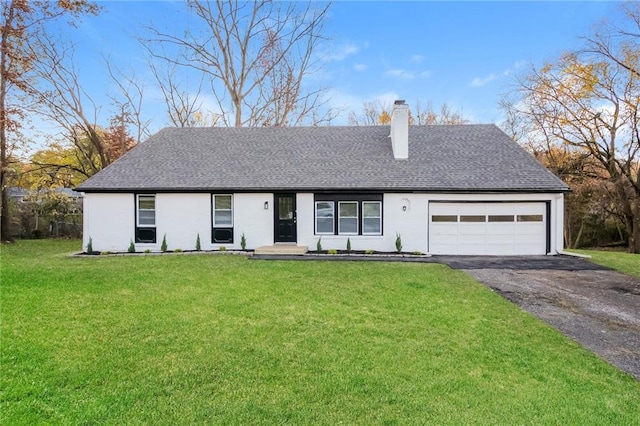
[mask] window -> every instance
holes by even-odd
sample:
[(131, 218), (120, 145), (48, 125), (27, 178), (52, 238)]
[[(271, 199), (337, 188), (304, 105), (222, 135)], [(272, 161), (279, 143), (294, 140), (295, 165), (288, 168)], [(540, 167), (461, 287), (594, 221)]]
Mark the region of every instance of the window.
[(314, 197), (315, 205), (315, 235), (382, 235), (383, 225), (383, 194), (379, 193), (315, 193)]
[(382, 209), (381, 202), (377, 201), (372, 202), (368, 201), (363, 201), (362, 204), (363, 217), (362, 232), (363, 235), (380, 235), (382, 232), (382, 218), (381, 211)]
[(334, 201), (322, 201), (315, 203), (316, 215), (316, 234), (334, 234)]
[(338, 233), (341, 234), (358, 235), (358, 203), (354, 201), (340, 201), (338, 208), (339, 212), (338, 217)]
[(460, 218), (460, 222), (486, 222), (486, 217), (483, 215), (461, 215)]
[(233, 243), (233, 198), (231, 194), (212, 195), (213, 218), (212, 219), (213, 224), (212, 231), (212, 243)]
[(232, 204), (232, 195), (214, 195), (214, 226), (229, 226), (229, 227), (233, 225)]
[(432, 218), (432, 222), (457, 222), (457, 215), (433, 215)]
[(155, 195), (136, 195), (136, 226), (135, 239), (137, 243), (156, 243), (156, 218)]
[(488, 218), (488, 222), (514, 222), (514, 216), (512, 215), (489, 215)]
[(543, 220), (543, 215), (517, 215), (517, 221), (520, 222), (542, 222)]

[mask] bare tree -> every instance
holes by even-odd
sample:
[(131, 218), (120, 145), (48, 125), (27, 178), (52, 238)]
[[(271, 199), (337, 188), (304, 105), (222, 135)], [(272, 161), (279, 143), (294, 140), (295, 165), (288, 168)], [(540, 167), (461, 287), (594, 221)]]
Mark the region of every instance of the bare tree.
[(415, 124), (420, 125), (450, 125), (467, 124), (471, 121), (465, 117), (462, 110), (454, 110), (451, 106), (446, 103), (442, 104), (438, 112), (435, 111), (431, 102), (427, 102), (427, 107), (423, 110), (421, 107), (420, 101), (416, 101), (416, 113)]
[[(302, 83), (305, 77), (318, 69), (319, 65), (313, 54), (322, 37), (322, 28), (330, 5), (314, 3), (257, 1), (249, 2), (238, 2), (230, 0), (218, 0), (214, 2), (190, 0), (188, 6), (198, 19), (201, 26), (178, 35), (150, 28), (151, 37), (142, 41), (153, 57), (185, 69), (193, 70), (205, 78), (206, 90), (215, 100), (219, 109), (221, 123), (228, 126), (281, 126), (299, 124), (313, 115), (322, 103), (319, 90), (306, 90)], [(175, 80), (162, 83), (169, 110), (181, 114), (191, 111), (196, 101), (184, 96), (185, 92), (177, 89)], [(171, 120), (183, 125), (189, 121), (176, 113)]]
[[(143, 119), (141, 110), (143, 95), (143, 89), (132, 76), (126, 76), (107, 62), (106, 69), (117, 90), (105, 94), (111, 99), (115, 109), (111, 115), (110, 126), (100, 125), (101, 107), (94, 102), (93, 95), (87, 92), (81, 81), (74, 57), (75, 46), (61, 38), (53, 38), (46, 34), (40, 34), (32, 40), (31, 49), (37, 51), (40, 59), (33, 67), (32, 73), (34, 77), (30, 90), (35, 100), (35, 111), (60, 128), (60, 136), (67, 141), (66, 145), (73, 147), (76, 160), (73, 164), (35, 164), (41, 168), (49, 168), (53, 170), (63, 168), (80, 172), (89, 178), (128, 151), (146, 135), (148, 122)], [(128, 132), (133, 127), (133, 138)]]
[(177, 127), (190, 127), (195, 125), (198, 121), (196, 116), (203, 113), (202, 108), (201, 93), (204, 79), (202, 75), (198, 78), (198, 83), (194, 91), (190, 91), (188, 85), (178, 79), (177, 75), (178, 71), (176, 65), (167, 61), (160, 65), (156, 64), (152, 57), (148, 62), (155, 79), (163, 95), (169, 120), (171, 124)]
[[(384, 117), (388, 116), (390, 111), (392, 110), (392, 105), (379, 100), (377, 101), (367, 101), (363, 102), (361, 112), (350, 111), (348, 119), (351, 125), (360, 126), (369, 126), (385, 124), (389, 124)], [(380, 120), (381, 116), (384, 119)]]
[(125, 135), (124, 128), (129, 126), (133, 128), (135, 143), (140, 143), (150, 135), (149, 128), (151, 121), (143, 119), (142, 107), (144, 95), (144, 88), (137, 79), (134, 72), (124, 72), (113, 65), (109, 57), (105, 57), (104, 60), (110, 79), (117, 88), (117, 93), (111, 93), (108, 95), (116, 109), (115, 117), (115, 124), (112, 119), (112, 126), (116, 125), (120, 126), (123, 130), (120, 134)]
[[(426, 109), (422, 109), (419, 99), (414, 106), (415, 116), (410, 110), (409, 117), (409, 123), (419, 125), (444, 125), (467, 124), (471, 121), (464, 117), (462, 111), (456, 111), (452, 107), (445, 103), (441, 105), (440, 111), (436, 112), (433, 108), (432, 103), (428, 101)], [(388, 125), (391, 120), (392, 105), (384, 103), (380, 101), (372, 102), (368, 101), (363, 103), (362, 111), (359, 113), (352, 111), (349, 114), (349, 123), (352, 125)]]

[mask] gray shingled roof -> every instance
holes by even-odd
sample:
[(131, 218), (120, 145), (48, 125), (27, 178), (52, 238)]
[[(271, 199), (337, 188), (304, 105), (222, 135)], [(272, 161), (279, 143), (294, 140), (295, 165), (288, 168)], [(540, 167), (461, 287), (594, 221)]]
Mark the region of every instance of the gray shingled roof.
[(531, 156), (494, 125), (460, 125), (456, 126), (410, 126), (409, 131), (409, 160), (395, 160), (392, 152), (389, 126), (256, 128), (165, 128), (78, 187), (79, 191), (235, 191), (310, 190), (464, 191), (566, 191), (567, 186), (543, 167)]

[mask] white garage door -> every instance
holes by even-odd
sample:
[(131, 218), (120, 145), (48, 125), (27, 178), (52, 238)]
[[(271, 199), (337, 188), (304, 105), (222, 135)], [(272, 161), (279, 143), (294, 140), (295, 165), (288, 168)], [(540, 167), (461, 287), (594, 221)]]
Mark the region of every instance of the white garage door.
[(434, 254), (486, 255), (546, 255), (546, 220), (546, 206), (545, 202), (497, 203), (450, 203), (430, 202), (429, 207), (429, 253)]

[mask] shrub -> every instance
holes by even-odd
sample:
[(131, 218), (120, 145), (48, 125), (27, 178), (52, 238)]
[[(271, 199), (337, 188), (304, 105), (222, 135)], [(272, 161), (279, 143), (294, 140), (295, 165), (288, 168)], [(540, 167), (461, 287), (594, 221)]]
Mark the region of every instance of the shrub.
[(397, 252), (400, 253), (402, 252), (402, 244), (401, 235), (398, 233), (396, 233), (395, 247)]
[(244, 233), (242, 233), (240, 243), (242, 251), (246, 249), (246, 238)]
[(93, 253), (92, 240), (92, 238), (90, 237), (86, 248), (86, 252), (89, 254)]
[(347, 252), (351, 252), (351, 243), (349, 238), (347, 239), (346, 248)]
[(128, 248), (128, 252), (131, 253), (135, 253), (135, 245), (133, 241), (131, 239), (130, 244)]
[(103, 251), (99, 253), (101, 254), (99, 255), (109, 255), (113, 253), (110, 251)]
[(175, 253), (182, 253), (183, 251), (183, 249), (179, 248), (177, 248), (172, 251)]
[(227, 251), (227, 247), (225, 246), (220, 246), (219, 249), (219, 251), (223, 251), (221, 252)]
[(168, 248), (168, 245), (166, 239), (166, 234), (164, 234), (163, 239), (161, 246), (161, 251), (163, 252), (167, 252)]
[(144, 253), (147, 254), (151, 253), (151, 249), (146, 249), (145, 248)]
[(423, 254), (423, 252), (419, 251), (414, 251), (413, 254), (418, 256), (422, 256)]
[(375, 250), (370, 249), (366, 249), (368, 250), (365, 250), (365, 254), (369, 254), (368, 255), (376, 253), (375, 252)]
[(322, 247), (321, 240), (322, 237), (320, 237), (317, 242), (316, 247), (316, 251), (320, 252), (322, 251)]
[(201, 245), (200, 236), (198, 232), (197, 236), (195, 248), (196, 251), (201, 251)]
[(337, 254), (338, 253), (336, 249), (329, 249), (328, 252), (328, 254), (333, 255)]

